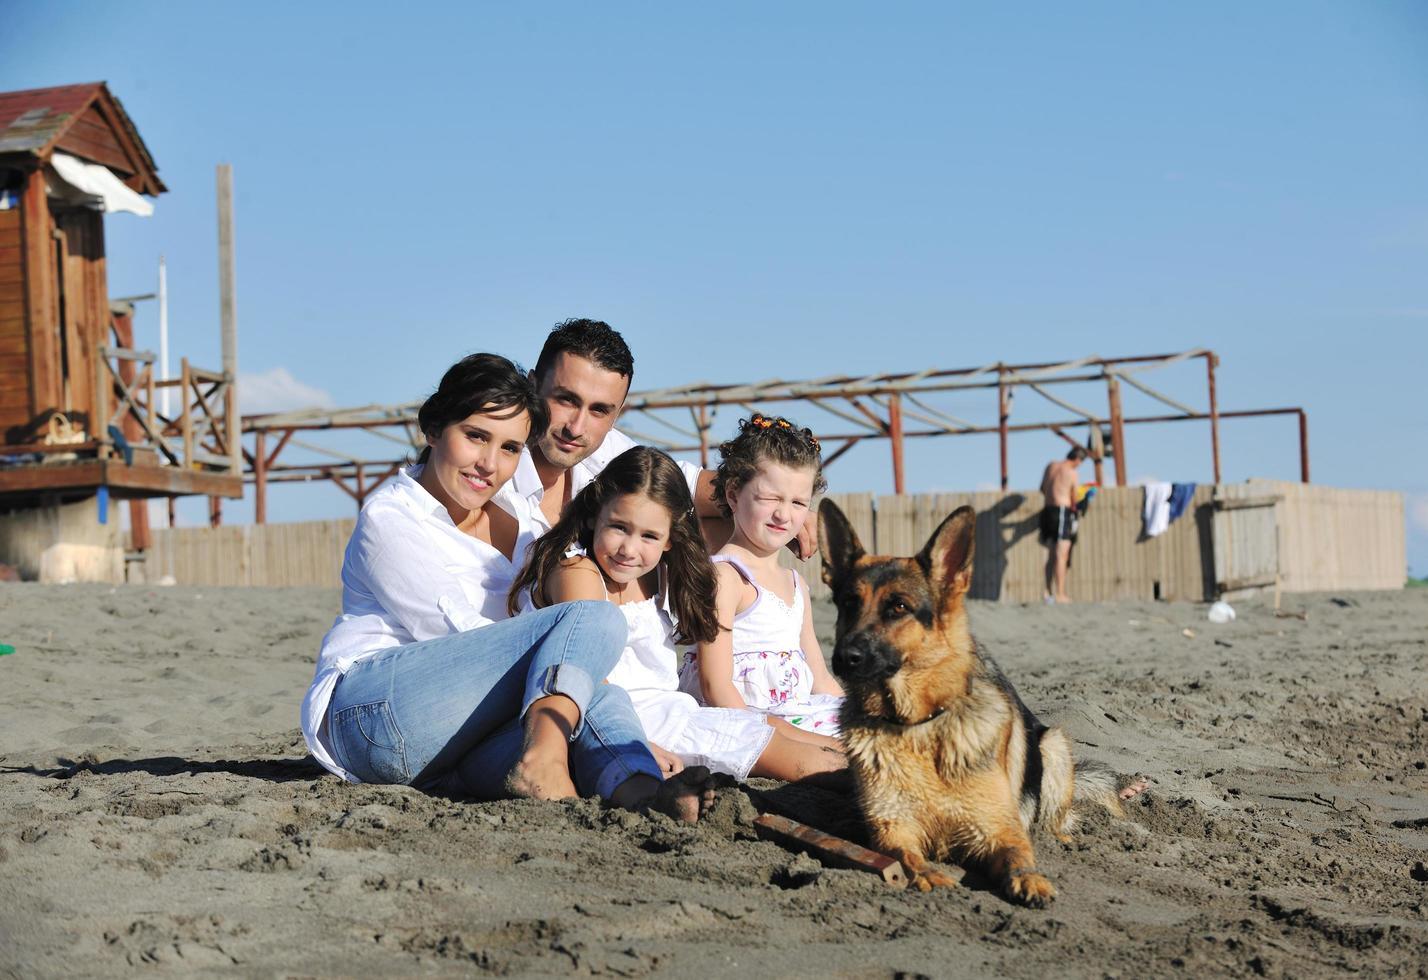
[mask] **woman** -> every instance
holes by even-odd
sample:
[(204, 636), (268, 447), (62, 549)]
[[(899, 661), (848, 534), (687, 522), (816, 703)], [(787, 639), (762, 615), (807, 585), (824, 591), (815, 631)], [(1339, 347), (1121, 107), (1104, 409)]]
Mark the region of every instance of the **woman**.
[(534, 536), (528, 505), (516, 495), (495, 496), (513, 473), (530, 431), (543, 431), (544, 407), (528, 377), (505, 357), (476, 353), (451, 366), (417, 415), (427, 445), (414, 465), (374, 492), (363, 508), (343, 559), (343, 611), (323, 641), (314, 680), (302, 705), (303, 730), (311, 752), (326, 768), (350, 781), (408, 784), (424, 790), (489, 799), (511, 795), (548, 799), (595, 793), (629, 809), (653, 808), (692, 821), (713, 801), (707, 769), (691, 768), (664, 782), (625, 691), (602, 682), (624, 648), (626, 628), (618, 609), (601, 602), (570, 603), (507, 619), (505, 597)]

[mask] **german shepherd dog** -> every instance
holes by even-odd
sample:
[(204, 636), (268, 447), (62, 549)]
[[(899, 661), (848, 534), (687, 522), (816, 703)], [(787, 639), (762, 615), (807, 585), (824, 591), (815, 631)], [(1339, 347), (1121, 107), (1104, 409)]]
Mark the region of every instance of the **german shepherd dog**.
[(1073, 763), (1069, 738), (1059, 729), (1040, 723), (996, 664), (972, 638), (964, 599), (972, 581), (975, 512), (964, 506), (948, 516), (915, 558), (867, 556), (843, 512), (826, 499), (819, 511), (819, 540), (824, 559), (822, 577), (832, 590), (838, 613), (832, 668), (847, 690), (840, 722), (858, 795), (875, 848), (898, 859), (919, 890), (956, 885), (956, 879), (929, 867), (927, 860), (948, 858), (975, 865), (1012, 900), (1034, 907), (1045, 907), (1056, 896), (1053, 884), (1037, 870), (1029, 832), (1036, 825), (1066, 842), (1073, 823), (1072, 802), (1091, 799), (1121, 814), (1116, 774), (1107, 768)]

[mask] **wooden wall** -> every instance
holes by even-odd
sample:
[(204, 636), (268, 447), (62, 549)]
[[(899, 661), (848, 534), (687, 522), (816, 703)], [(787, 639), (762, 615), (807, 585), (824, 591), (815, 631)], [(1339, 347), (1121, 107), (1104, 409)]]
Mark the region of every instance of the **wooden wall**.
[(115, 128), (106, 121), (99, 105), (93, 102), (79, 118), (69, 127), (56, 145), (56, 149), (106, 166), (122, 178), (135, 174), (135, 166), (122, 149), (115, 134)]
[(27, 420), (30, 406), (29, 359), (25, 311), (24, 262), (22, 244), (22, 223), (20, 209), (0, 210), (0, 442), (4, 441), (3, 430)]
[[(64, 256), (63, 281), (63, 332), (65, 339), (65, 369), (69, 410), (88, 418), (93, 414), (96, 377), (97, 345), (108, 341), (110, 316), (103, 234), (103, 214), (89, 209), (65, 209), (54, 214), (55, 228), (63, 236)], [(91, 437), (97, 434), (92, 422), (87, 428)], [(106, 416), (112, 400), (106, 399)]]
[(1281, 588), (1293, 592), (1351, 589), (1395, 589), (1403, 587), (1407, 573), (1404, 496), (1396, 492), (1335, 488), (1278, 481), (1252, 480), (1234, 487), (1235, 492), (1247, 495), (1277, 494), (1283, 498), (1276, 506), (1276, 522), (1278, 526)]
[[(1085, 601), (1138, 598), (1198, 601), (1208, 594), (1207, 572), (1202, 566), (1202, 555), (1209, 554), (1209, 511), (1212, 487), (1198, 487), (1189, 510), (1161, 536), (1143, 540), (1140, 534), (1143, 491), (1139, 488), (1111, 488), (1099, 491), (1081, 524), (1078, 542), (1073, 550), (1070, 589), (1074, 599)], [(1047, 551), (1038, 541), (1038, 521), (1043, 499), (1038, 491), (885, 496), (876, 498), (870, 520), (876, 530), (872, 543), (863, 536), (864, 548), (875, 553), (911, 555), (919, 551), (943, 519), (960, 506), (968, 505), (977, 510), (976, 545), (972, 597), (1007, 602), (1036, 602), (1043, 596)], [(818, 567), (805, 574), (816, 595), (825, 594), (821, 583), (813, 584), (822, 571)]]
[[(1402, 588), (1406, 578), (1405, 524), (1402, 494), (1261, 481), (1218, 488), (1223, 496), (1281, 494), (1284, 500), (1276, 506), (1282, 588), (1288, 592)], [(1141, 538), (1143, 493), (1139, 487), (1100, 490), (1082, 524), (1069, 586), (1076, 600), (1155, 599), (1201, 601), (1214, 597), (1212, 529), (1215, 487), (1198, 486), (1188, 511), (1163, 534), (1149, 540)], [(1041, 601), (1046, 552), (1037, 540), (1037, 520), (1042, 500), (1038, 491), (1007, 493), (932, 494), (875, 498), (870, 494), (829, 494), (849, 518), (868, 552), (911, 555), (920, 549), (940, 521), (959, 505), (970, 504), (979, 510), (972, 596), (986, 600), (1021, 603)], [(354, 520), (155, 531), (144, 575), (152, 582), (169, 573), (182, 584), (291, 586), (338, 586), (342, 557)], [(826, 595), (818, 557), (800, 567), (815, 595)]]
[[(108, 340), (110, 318), (102, 212), (69, 208), (52, 213), (40, 173), (32, 173), (26, 177), (20, 207), (0, 212), (0, 443), (33, 442), (39, 434), (32, 427), (47, 413), (58, 410), (89, 420), (95, 411), (96, 346)], [(56, 265), (59, 253), (64, 255), (62, 267)], [(93, 436), (92, 421), (85, 429)]]
[(356, 520), (350, 518), (327, 521), (152, 530), (153, 545), (143, 562), (142, 575), (146, 581), (156, 582), (169, 575), (179, 583), (221, 586), (339, 586), (342, 559)]

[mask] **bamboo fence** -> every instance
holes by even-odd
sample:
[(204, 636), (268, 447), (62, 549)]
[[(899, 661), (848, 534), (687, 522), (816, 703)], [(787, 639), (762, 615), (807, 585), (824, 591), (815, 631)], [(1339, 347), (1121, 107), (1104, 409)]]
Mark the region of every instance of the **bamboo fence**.
[[(1216, 497), (1275, 495), (1274, 516), (1280, 587), (1289, 592), (1402, 588), (1407, 577), (1403, 494), (1254, 480), (1244, 484), (1197, 487), (1187, 512), (1158, 537), (1146, 538), (1142, 532), (1143, 490), (1137, 487), (1100, 489), (1083, 521), (1073, 554), (1070, 588), (1076, 600), (1151, 599), (1202, 601), (1215, 597), (1214, 532)], [(909, 555), (918, 552), (941, 520), (959, 506), (972, 505), (978, 512), (972, 597), (1016, 604), (1041, 600), (1047, 552), (1037, 539), (1037, 520), (1043, 499), (1038, 491), (902, 495), (829, 494), (846, 513), (869, 553)], [(145, 561), (145, 577), (152, 581), (169, 574), (179, 583), (221, 586), (338, 586), (344, 550), (354, 524), (353, 519), (314, 522), (157, 530)], [(798, 564), (815, 596), (826, 596), (819, 558), (800, 564), (789, 557), (786, 564)]]

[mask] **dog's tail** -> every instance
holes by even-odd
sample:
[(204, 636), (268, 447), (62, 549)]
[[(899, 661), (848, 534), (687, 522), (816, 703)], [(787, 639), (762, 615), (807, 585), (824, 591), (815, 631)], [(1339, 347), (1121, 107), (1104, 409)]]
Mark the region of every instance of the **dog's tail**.
[(1075, 823), (1076, 804), (1093, 803), (1104, 807), (1117, 816), (1125, 816), (1119, 796), (1120, 778), (1112, 768), (1091, 759), (1077, 762), (1073, 759), (1070, 740), (1061, 729), (1052, 726), (1041, 733), (1038, 747), (1041, 764), (1040, 794), (1037, 803), (1036, 824), (1059, 838), (1071, 833)]

